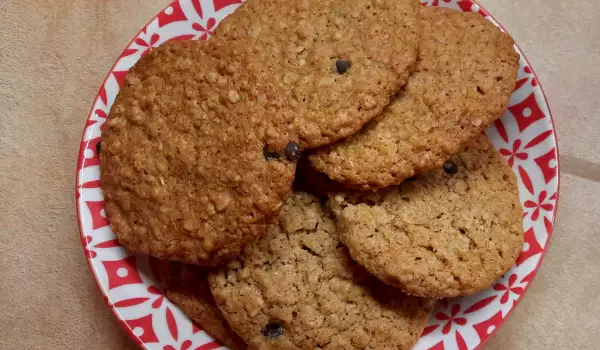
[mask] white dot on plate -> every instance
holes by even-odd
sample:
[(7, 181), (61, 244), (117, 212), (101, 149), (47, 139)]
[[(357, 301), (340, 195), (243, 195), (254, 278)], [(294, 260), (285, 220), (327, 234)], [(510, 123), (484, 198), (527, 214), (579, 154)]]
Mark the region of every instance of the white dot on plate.
[(522, 113), (524, 117), (530, 117), (532, 113), (532, 110), (529, 108), (525, 108)]
[(478, 12), (480, 9), (478, 5), (474, 4), (473, 4), (471, 8), (471, 11), (474, 12)]
[(488, 326), (487, 333), (490, 334), (494, 331), (496, 327), (493, 325), (489, 327)]
[(143, 335), (144, 333), (144, 332), (143, 328), (139, 327), (134, 327), (136, 328), (132, 328), (134, 329), (132, 330), (135, 335), (139, 337)]
[(105, 209), (103, 209), (100, 211), (100, 215), (105, 218), (106, 218), (106, 214)]
[(557, 163), (555, 159), (551, 159), (548, 163), (548, 167), (552, 168), (556, 168), (558, 164)]
[(84, 153), (84, 157), (88, 159), (93, 157), (94, 155), (94, 151), (88, 148), (89, 149), (85, 149)]
[(116, 272), (119, 277), (126, 277), (128, 274), (128, 270), (126, 268), (122, 267), (120, 268), (118, 268)]
[(528, 251), (530, 247), (529, 243), (525, 242), (523, 246), (523, 252), (527, 252)]
[(164, 10), (165, 14), (170, 15), (173, 13), (173, 8), (170, 6), (168, 7)]

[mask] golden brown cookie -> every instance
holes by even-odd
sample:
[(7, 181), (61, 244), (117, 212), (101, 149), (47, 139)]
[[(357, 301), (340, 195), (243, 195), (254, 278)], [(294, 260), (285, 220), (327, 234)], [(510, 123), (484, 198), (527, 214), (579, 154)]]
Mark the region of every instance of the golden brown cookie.
[(255, 57), (280, 85), (287, 96), (289, 105), (294, 109), (295, 119), (292, 126), (303, 148), (311, 148), (331, 143), (355, 133), (367, 122), (380, 113), (389, 102), (391, 97), (404, 85), (416, 61), (420, 33), (418, 0), (358, 0), (354, 1), (326, 0), (313, 1), (305, 0), (248, 0), (218, 26), (212, 39), (228, 46), (234, 45), (242, 56)]
[(254, 349), (408, 349), (419, 339), (433, 305), (432, 300), (410, 297), (396, 289), (383, 284), (350, 259), (346, 249), (339, 241), (335, 223), (316, 198), (304, 193), (296, 193), (288, 199), (277, 220), (269, 226), (268, 233), (256, 242), (248, 246), (240, 259), (230, 262), (228, 267), (209, 275), (209, 282), (217, 304), (233, 329)]
[(101, 184), (104, 193), (106, 211), (111, 227), (122, 244), (134, 252), (195, 264), (214, 265), (238, 254), (243, 246), (265, 232), (267, 220), (276, 215), (290, 192), (296, 164), (286, 157), (285, 149), (295, 145), (285, 133), (285, 125), (289, 124), (289, 117), (268, 73), (255, 70), (256, 63), (229, 51), (214, 48), (206, 43), (191, 41), (167, 42), (151, 51), (136, 64), (126, 78), (124, 84), (111, 109), (102, 138), (102, 151), (100, 156)]
[(327, 173), (329, 177), (357, 189), (376, 189), (398, 184), (403, 180), (419, 173), (438, 168), (467, 141), (480, 133), (503, 113), (514, 88), (518, 65), (518, 54), (513, 50), (514, 41), (477, 13), (464, 13), (442, 8), (421, 8), (423, 33), (416, 67), (402, 93), (387, 107), (383, 113), (365, 126), (360, 132), (337, 144), (317, 150), (310, 158), (311, 163), (317, 170)]
[(330, 205), (336, 214), (341, 240), (349, 249), (351, 256), (371, 273), (386, 283), (398, 287), (409, 294), (424, 297), (453, 297), (473, 294), (488, 287), (514, 264), (523, 247), (522, 209), (519, 199), (516, 179), (511, 169), (485, 136), (481, 135), (469, 143), (440, 168), (404, 182), (399, 186), (372, 193), (347, 193), (333, 196)]
[(205, 268), (164, 260), (154, 259), (153, 263), (156, 268), (159, 279), (165, 291), (166, 297), (179, 307), (182, 311), (209, 334), (228, 347), (233, 350), (241, 350), (246, 349), (246, 344), (229, 326), (218, 308), (210, 291), (208, 280), (208, 272)]

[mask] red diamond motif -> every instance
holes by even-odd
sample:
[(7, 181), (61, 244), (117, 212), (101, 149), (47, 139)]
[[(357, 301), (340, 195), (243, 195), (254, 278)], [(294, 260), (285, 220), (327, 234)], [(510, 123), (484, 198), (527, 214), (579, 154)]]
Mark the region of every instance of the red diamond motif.
[(187, 20), (187, 19), (180, 5), (179, 1), (173, 1), (167, 8), (159, 13), (157, 17), (158, 21), (159, 27), (162, 27), (170, 23), (178, 21), (183, 21)]
[(481, 16), (486, 16), (485, 12), (482, 11), (479, 7), (480, 6), (475, 7), (475, 4), (469, 0), (461, 0), (457, 2), (457, 3), (463, 12), (478, 12)]
[(494, 315), (490, 318), (480, 323), (473, 325), (473, 327), (477, 333), (481, 341), (485, 339), (495, 331), (499, 326), (503, 319), (501, 311), (500, 311)]
[(158, 337), (154, 331), (152, 324), (152, 315), (150, 314), (140, 318), (132, 320), (125, 320), (126, 324), (139, 339), (142, 343), (155, 343), (159, 341)]
[(536, 163), (540, 168), (544, 177), (545, 182), (548, 183), (557, 175), (557, 169), (556, 152), (554, 147), (549, 152), (535, 159)]
[(515, 117), (520, 131), (522, 132), (528, 127), (532, 124), (537, 121), (545, 118), (544, 114), (541, 110), (536, 100), (534, 93), (532, 93), (521, 102), (512, 106), (508, 107), (510, 111)]
[(533, 226), (524, 233), (524, 247), (522, 252), (516, 261), (516, 265), (519, 266), (531, 257), (540, 253), (544, 250), (543, 249), (537, 240)]
[(113, 261), (102, 261), (103, 264), (107, 273), (109, 290), (111, 289), (129, 284), (143, 283), (143, 282), (137, 270), (137, 264), (135, 255), (121, 260)]
[(86, 205), (92, 217), (92, 228), (95, 230), (99, 228), (104, 227), (109, 225), (109, 223), (105, 216), (102, 215), (102, 211), (104, 208), (104, 201), (85, 201)]

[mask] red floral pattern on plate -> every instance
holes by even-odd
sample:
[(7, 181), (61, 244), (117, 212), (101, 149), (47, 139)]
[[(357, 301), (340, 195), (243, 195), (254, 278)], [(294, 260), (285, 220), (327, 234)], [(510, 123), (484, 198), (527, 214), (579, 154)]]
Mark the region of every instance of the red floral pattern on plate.
[[(158, 14), (132, 40), (119, 57), (103, 82), (86, 121), (77, 164), (76, 201), (82, 245), (91, 270), (108, 305), (131, 335), (138, 343), (149, 349), (181, 349), (212, 350), (220, 346), (163, 296), (154, 277), (151, 264), (146, 257), (131, 256), (118, 242), (106, 219), (103, 198), (99, 185), (99, 163), (96, 149), (108, 112), (129, 69), (149, 50), (169, 40), (208, 39), (220, 21), (240, 4), (242, 0), (176, 0)], [(512, 269), (489, 289), (474, 296), (441, 301), (438, 305), (414, 350), (473, 349), (480, 347), (503, 323), (525, 293), (539, 267), (552, 232), (558, 198), (559, 172), (557, 144), (549, 109), (543, 91), (529, 64), (520, 50), (516, 48), (521, 55), (518, 79), (506, 113), (486, 133), (517, 175), (522, 204), (525, 235), (523, 251)], [(481, 6), (469, 0), (421, 0), (423, 6), (441, 6), (478, 13), (500, 26)]]

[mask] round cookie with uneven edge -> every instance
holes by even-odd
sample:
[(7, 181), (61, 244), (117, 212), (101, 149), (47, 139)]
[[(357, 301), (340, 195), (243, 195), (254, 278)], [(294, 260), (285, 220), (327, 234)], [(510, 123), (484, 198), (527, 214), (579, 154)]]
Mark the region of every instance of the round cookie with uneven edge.
[(503, 114), (515, 85), (519, 58), (513, 47), (513, 40), (477, 13), (464, 13), (444, 8), (421, 8), (423, 33), (416, 67), (402, 93), (387, 107), (383, 113), (365, 126), (360, 132), (337, 144), (318, 150), (310, 156), (311, 163), (317, 170), (327, 173), (330, 178), (357, 189), (376, 189), (398, 184), (403, 180), (417, 174), (439, 167), (467, 141), (480, 133)]
[(102, 150), (100, 156), (101, 186), (104, 193), (106, 213), (112, 229), (121, 243), (135, 253), (147, 254), (160, 258), (204, 265), (215, 265), (238, 254), (243, 246), (265, 232), (267, 220), (276, 215), (290, 192), (296, 164), (285, 157), (284, 148), (292, 139), (283, 132), (289, 117), (269, 74), (254, 69), (257, 63), (226, 50), (216, 49), (208, 43), (192, 41), (167, 42), (148, 53), (130, 71), (112, 107), (102, 134)]
[(246, 344), (229, 326), (218, 308), (210, 291), (208, 280), (208, 271), (204, 268), (197, 266), (184, 264), (165, 260), (153, 259), (153, 264), (156, 268), (160, 282), (165, 290), (165, 295), (196, 323), (209, 334), (217, 339), (223, 344), (233, 350), (241, 350), (246, 349)]
[(367, 122), (380, 113), (393, 96), (405, 83), (414, 66), (420, 38), (419, 0), (359, 0), (355, 1), (327, 0), (314, 1), (304, 0), (289, 1), (279, 0), (249, 0), (244, 3), (232, 14), (224, 19), (217, 28), (212, 39), (227, 46), (235, 46), (246, 56), (255, 57), (281, 86), (295, 112), (294, 130), (303, 148), (312, 148), (332, 143), (356, 132)]
[(337, 217), (337, 224), (341, 239), (348, 248), (352, 257), (370, 272), (386, 283), (397, 287), (414, 296), (443, 298), (470, 295), (488, 287), (514, 264), (523, 247), (522, 209), (519, 199), (516, 179), (511, 169), (485, 136), (481, 135), (472, 141), (441, 168), (405, 181), (399, 186), (372, 193), (348, 193), (331, 197), (330, 204)]
[(328, 213), (324, 212), (317, 198), (304, 193), (296, 193), (288, 199), (277, 220), (270, 225), (267, 234), (247, 247), (240, 259), (230, 262), (228, 267), (210, 275), (209, 282), (217, 304), (233, 329), (248, 343), (250, 349), (408, 349), (419, 339), (433, 305), (433, 300), (408, 296), (394, 288), (384, 285), (351, 260), (346, 249), (339, 241), (334, 222)]

